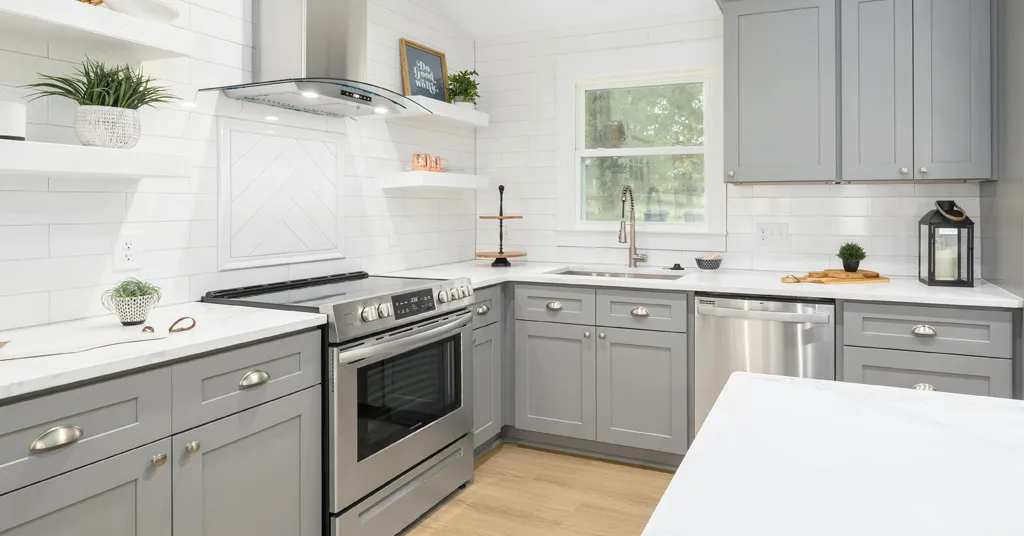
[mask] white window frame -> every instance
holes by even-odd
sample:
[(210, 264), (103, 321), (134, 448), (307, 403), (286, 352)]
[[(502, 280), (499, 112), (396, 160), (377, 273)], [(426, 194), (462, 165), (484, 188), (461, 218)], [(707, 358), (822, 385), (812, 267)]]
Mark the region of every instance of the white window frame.
[[(718, 104), (712, 96), (713, 80), (710, 71), (655, 72), (579, 79), (575, 82), (574, 152), (573, 157), (573, 231), (615, 231), (619, 225), (617, 221), (601, 222), (584, 220), (582, 158), (598, 157), (700, 154), (704, 156), (705, 194), (705, 221), (690, 223), (645, 222), (637, 228), (645, 232), (699, 234), (719, 232), (714, 226), (712, 210), (720, 210), (712, 196), (717, 194), (724, 199), (724, 192), (712, 187), (715, 165), (720, 165), (714, 143), (710, 134), (716, 131), (713, 125), (713, 115)], [(705, 107), (704, 114), (704, 145), (660, 148), (592, 149), (585, 149), (586, 127), (586, 91), (691, 83), (702, 83)], [(720, 206), (723, 221), (725, 206)]]

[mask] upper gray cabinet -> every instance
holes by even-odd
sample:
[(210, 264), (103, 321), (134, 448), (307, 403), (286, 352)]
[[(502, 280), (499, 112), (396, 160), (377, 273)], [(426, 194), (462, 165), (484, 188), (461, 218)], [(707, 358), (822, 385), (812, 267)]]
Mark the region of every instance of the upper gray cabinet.
[(841, 15), (842, 34), (841, 45), (842, 80), (842, 178), (851, 180), (860, 179), (894, 180), (911, 179), (914, 168), (914, 42), (912, 29), (914, 20), (913, 0), (843, 0)]
[(914, 71), (915, 177), (922, 179), (987, 179), (992, 177), (991, 146), (992, 109), (991, 92), (991, 5), (989, 0), (914, 0), (913, 36), (914, 40)]
[(836, 0), (742, 0), (724, 4), (725, 24), (725, 155), (727, 182), (823, 181), (837, 179), (837, 123)]

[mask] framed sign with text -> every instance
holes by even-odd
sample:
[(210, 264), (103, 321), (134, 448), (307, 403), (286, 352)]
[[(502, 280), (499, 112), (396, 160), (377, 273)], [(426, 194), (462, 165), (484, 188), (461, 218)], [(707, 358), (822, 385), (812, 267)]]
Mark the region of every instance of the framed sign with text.
[(444, 53), (402, 38), (400, 44), (401, 67), (402, 71), (404, 90), (406, 96), (424, 96), (440, 101), (447, 102), (448, 75), (446, 57)]

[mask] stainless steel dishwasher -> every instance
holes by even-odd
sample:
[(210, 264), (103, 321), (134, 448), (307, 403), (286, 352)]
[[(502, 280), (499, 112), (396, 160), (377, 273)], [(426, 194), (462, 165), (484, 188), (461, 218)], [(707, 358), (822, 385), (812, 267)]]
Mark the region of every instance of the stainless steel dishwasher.
[(699, 430), (731, 374), (737, 371), (831, 380), (835, 380), (835, 306), (832, 302), (817, 301), (807, 302), (767, 299), (710, 296), (697, 294), (696, 298), (694, 380), (694, 433)]

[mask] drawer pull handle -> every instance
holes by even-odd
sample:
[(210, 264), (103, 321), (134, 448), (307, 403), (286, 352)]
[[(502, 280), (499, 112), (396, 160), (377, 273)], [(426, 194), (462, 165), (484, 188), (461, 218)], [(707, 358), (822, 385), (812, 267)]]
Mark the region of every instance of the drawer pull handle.
[(561, 303), (557, 301), (551, 301), (553, 302), (548, 302), (546, 305), (546, 309), (550, 311), (558, 311), (562, 310), (563, 307)]
[(937, 335), (937, 331), (933, 327), (926, 325), (918, 325), (911, 329), (912, 334), (918, 336), (933, 337)]
[(476, 311), (477, 315), (481, 316), (485, 315), (489, 312), (490, 308), (486, 305), (481, 305)]
[(639, 306), (632, 309), (630, 313), (632, 316), (637, 317), (644, 318), (649, 317), (650, 313), (646, 308)]
[(267, 372), (260, 370), (255, 370), (246, 374), (240, 381), (238, 385), (240, 390), (245, 390), (255, 388), (265, 384), (270, 380), (270, 376)]
[(37, 454), (69, 446), (79, 441), (84, 435), (83, 430), (77, 426), (57, 426), (46, 431), (41, 434), (32, 441), (29, 446), (29, 452), (32, 454)]
[(197, 441), (193, 441), (186, 444), (185, 449), (188, 454), (193, 455), (197, 453), (201, 449), (201, 444)]
[(151, 462), (153, 466), (158, 467), (162, 467), (166, 463), (167, 459), (167, 455), (162, 453), (152, 457)]
[(932, 385), (925, 383), (920, 383), (913, 386), (913, 390), (926, 391), (936, 391), (937, 389)]

